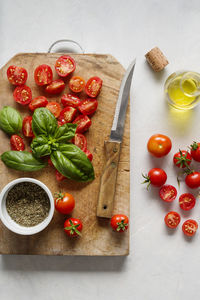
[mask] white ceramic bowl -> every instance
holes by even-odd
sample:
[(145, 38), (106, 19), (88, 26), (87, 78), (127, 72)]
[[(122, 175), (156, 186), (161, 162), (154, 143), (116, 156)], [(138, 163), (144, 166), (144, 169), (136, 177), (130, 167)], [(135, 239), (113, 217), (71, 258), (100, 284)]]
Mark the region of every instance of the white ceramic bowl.
[[(12, 181), (4, 187), (0, 195), (0, 218), (3, 224), (10, 230), (18, 234), (25, 235), (32, 235), (37, 233), (41, 231), (48, 226), (48, 225), (52, 219), (54, 212), (54, 199), (51, 192), (50, 191), (45, 184), (44, 185), (41, 181), (31, 178), (20, 178)], [(50, 203), (50, 207), (49, 214), (42, 222), (34, 226), (30, 227), (28, 227), (22, 226), (18, 224), (13, 220), (11, 218), (7, 211), (6, 206), (6, 200), (9, 190), (17, 184), (22, 182), (29, 182), (34, 183), (41, 187), (47, 194), (49, 198)]]

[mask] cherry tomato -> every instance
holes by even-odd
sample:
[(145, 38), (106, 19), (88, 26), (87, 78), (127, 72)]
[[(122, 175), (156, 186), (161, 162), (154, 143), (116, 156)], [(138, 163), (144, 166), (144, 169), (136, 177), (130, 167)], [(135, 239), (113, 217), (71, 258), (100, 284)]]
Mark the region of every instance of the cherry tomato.
[(99, 77), (95, 76), (96, 77), (91, 77), (87, 82), (85, 87), (85, 91), (88, 96), (92, 98), (96, 98), (100, 92), (102, 85), (103, 82)]
[(47, 160), (49, 166), (54, 167), (53, 163), (52, 162), (51, 158), (48, 158), (48, 162)]
[(87, 141), (86, 137), (82, 134), (80, 133), (76, 133), (73, 139), (72, 138), (72, 143), (74, 144), (81, 149), (81, 150), (85, 152), (87, 149)]
[(169, 212), (167, 215), (166, 215), (164, 219), (165, 223), (168, 227), (173, 229), (177, 227), (179, 224), (181, 219), (180, 215), (176, 212), (174, 211)]
[(191, 219), (187, 220), (183, 223), (182, 228), (184, 234), (188, 236), (193, 236), (196, 232), (198, 228), (198, 224), (195, 220)]
[(84, 89), (85, 83), (84, 79), (82, 77), (78, 76), (74, 76), (70, 79), (69, 83), (69, 87), (71, 90), (72, 91), (75, 93), (79, 93)]
[(182, 194), (179, 198), (179, 204), (181, 209), (186, 210), (184, 211), (191, 210), (195, 205), (196, 201), (195, 197), (192, 194), (188, 193), (184, 193), (186, 194)]
[(62, 55), (64, 56), (59, 57), (56, 62), (55, 65), (55, 69), (58, 75), (62, 77), (66, 77), (67, 76), (73, 72), (74, 72), (75, 68), (76, 68), (76, 64), (73, 58), (67, 55)]
[(98, 105), (98, 103), (96, 99), (92, 99), (88, 98), (88, 99), (82, 101), (78, 107), (79, 111), (84, 115), (90, 115), (94, 113), (97, 109)]
[(63, 80), (59, 79), (57, 80), (55, 80), (50, 83), (50, 84), (46, 86), (45, 91), (50, 94), (52, 94), (52, 95), (61, 93), (65, 88), (65, 84)]
[(55, 102), (49, 102), (46, 106), (46, 107), (57, 119), (59, 116), (61, 111), (61, 107), (59, 103)]
[(12, 65), (13, 66), (9, 66), (9, 68), (7, 70), (7, 76), (10, 83), (14, 85), (20, 86), (25, 84), (28, 76), (26, 69), (24, 69), (24, 68)]
[(185, 181), (186, 185), (191, 188), (194, 189), (198, 188), (199, 186), (200, 188), (200, 172), (196, 172), (194, 171), (192, 172), (186, 176)]
[(73, 210), (75, 206), (75, 200), (73, 196), (71, 194), (67, 193), (63, 193), (59, 192), (60, 193), (56, 193), (55, 203), (55, 207), (57, 211), (63, 214), (70, 214)]
[(121, 232), (123, 232), (127, 230), (128, 228), (129, 220), (127, 216), (122, 214), (118, 214), (113, 216), (112, 215), (111, 222), (110, 224), (114, 231)]
[(64, 180), (65, 179), (67, 178), (63, 175), (57, 170), (55, 170), (55, 172), (56, 180), (59, 181), (59, 182)]
[(148, 151), (154, 156), (157, 157), (162, 157), (166, 155), (170, 152), (172, 145), (171, 141), (169, 137), (161, 134), (154, 134), (156, 135), (152, 135), (148, 141), (147, 146)]
[(69, 106), (76, 108), (81, 104), (81, 102), (80, 98), (71, 94), (64, 94), (61, 98), (61, 103), (62, 103), (64, 107)]
[(28, 86), (24, 85), (20, 86), (17, 86), (14, 91), (13, 94), (13, 96), (16, 102), (22, 105), (26, 105), (30, 103), (32, 99), (32, 94), (31, 90)]
[(45, 64), (41, 64), (43, 65), (40, 65), (35, 69), (34, 76), (35, 81), (37, 85), (42, 86), (46, 85), (51, 83), (53, 78), (53, 74), (52, 70), (50, 66)]
[(11, 150), (19, 151), (23, 151), (25, 149), (25, 145), (23, 140), (20, 136), (16, 135), (12, 135), (10, 139)]
[(200, 162), (200, 143), (193, 142), (193, 144), (189, 147), (191, 148), (191, 152), (190, 152), (192, 157), (195, 161)]
[(67, 123), (71, 123), (74, 119), (76, 115), (77, 111), (77, 109), (72, 107), (68, 107), (70, 106), (66, 107), (60, 112), (59, 119), (59, 121), (63, 124)]
[(91, 121), (88, 116), (84, 115), (79, 115), (73, 122), (73, 124), (77, 124), (78, 125), (76, 131), (76, 133), (80, 133), (84, 132), (89, 129), (89, 128), (91, 125)]
[(148, 173), (148, 175), (142, 175), (145, 179), (146, 180), (142, 183), (148, 183), (147, 188), (148, 188), (150, 184), (157, 187), (160, 187), (165, 184), (166, 180), (167, 180), (167, 176), (166, 172), (162, 169), (158, 168), (152, 168)]
[(178, 150), (180, 151), (176, 153), (173, 158), (173, 161), (176, 166), (180, 168), (184, 168), (186, 167), (188, 168), (191, 163), (192, 159), (192, 156), (187, 152), (189, 151), (182, 150)]
[(86, 151), (84, 151), (89, 160), (92, 161), (93, 159), (93, 155), (87, 148)]
[(166, 202), (170, 202), (174, 201), (177, 195), (177, 191), (175, 187), (171, 185), (166, 185), (162, 186), (159, 192), (159, 195), (162, 200)]
[(46, 97), (43, 96), (39, 96), (35, 98), (30, 102), (29, 107), (30, 110), (33, 111), (37, 108), (42, 107), (46, 107), (46, 106), (48, 103), (48, 101)]
[(81, 236), (82, 227), (83, 227), (82, 223), (80, 219), (72, 218), (70, 218), (66, 220), (64, 224), (64, 229), (67, 235), (71, 237), (80, 236)]
[(23, 119), (22, 130), (22, 131), (25, 137), (34, 137), (34, 134), (32, 130), (32, 116), (27, 116)]

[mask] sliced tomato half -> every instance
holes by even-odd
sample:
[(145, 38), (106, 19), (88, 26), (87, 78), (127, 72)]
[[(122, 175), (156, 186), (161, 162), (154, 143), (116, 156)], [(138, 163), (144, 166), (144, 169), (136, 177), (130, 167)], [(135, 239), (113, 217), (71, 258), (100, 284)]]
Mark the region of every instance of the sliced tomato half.
[(32, 99), (32, 93), (30, 87), (26, 86), (27, 85), (23, 85), (21, 86), (17, 86), (14, 91), (13, 94), (13, 96), (16, 102), (22, 105), (26, 105), (30, 103)]
[(195, 220), (191, 219), (187, 220), (183, 223), (182, 228), (183, 231), (185, 235), (190, 236), (190, 237), (194, 235), (196, 232), (198, 228), (198, 224)]
[(33, 111), (38, 108), (42, 107), (46, 107), (46, 106), (48, 103), (48, 101), (46, 97), (42, 96), (39, 96), (35, 98), (30, 102), (29, 107), (30, 110)]
[(59, 116), (61, 111), (61, 107), (59, 103), (57, 102), (49, 102), (46, 107), (57, 119)]
[(186, 193), (182, 194), (179, 198), (179, 204), (181, 209), (186, 210), (186, 211), (191, 209), (195, 206), (196, 200), (194, 196), (192, 195), (194, 194), (189, 193)]
[(176, 212), (172, 211), (170, 212), (166, 215), (164, 219), (166, 226), (168, 226), (168, 227), (173, 229), (177, 227), (179, 224), (181, 219), (180, 215)]
[(166, 202), (170, 202), (174, 201), (177, 195), (177, 191), (175, 187), (171, 185), (165, 185), (160, 188), (159, 195), (162, 200)]
[(61, 103), (62, 103), (64, 107), (69, 106), (76, 108), (81, 104), (81, 101), (79, 97), (71, 94), (69, 93), (67, 94), (63, 94), (61, 98)]
[(11, 65), (7, 70), (7, 76), (10, 83), (14, 85), (20, 86), (25, 84), (28, 76), (28, 74), (25, 68), (20, 67), (13, 65)]
[(42, 86), (46, 85), (51, 83), (53, 78), (53, 74), (52, 70), (50, 66), (45, 64), (41, 64), (43, 65), (40, 65), (35, 69), (34, 76), (35, 81), (37, 85)]
[(87, 141), (86, 137), (82, 134), (80, 133), (76, 133), (73, 139), (72, 138), (72, 143), (74, 144), (81, 149), (81, 150), (85, 152), (87, 149)]
[(97, 100), (95, 99), (88, 98), (88, 99), (82, 101), (78, 107), (79, 111), (84, 115), (90, 115), (92, 114), (97, 110), (98, 104)]
[(91, 121), (89, 117), (86, 115), (79, 115), (73, 122), (73, 124), (77, 124), (76, 134), (77, 133), (82, 133), (88, 130), (91, 125)]
[(63, 124), (67, 123), (71, 123), (74, 119), (76, 115), (77, 111), (77, 109), (72, 107), (65, 107), (61, 112), (59, 117), (59, 121)]
[(62, 77), (65, 77), (72, 73), (75, 70), (76, 66), (75, 60), (71, 57), (67, 55), (62, 55), (64, 56), (59, 57), (56, 62), (55, 65), (55, 69), (58, 75)]
[(34, 134), (32, 130), (32, 116), (27, 116), (23, 119), (22, 130), (22, 131), (25, 137), (34, 137)]
[(85, 91), (88, 96), (92, 98), (96, 98), (100, 92), (102, 85), (103, 82), (99, 77), (95, 76), (96, 77), (91, 77), (87, 82), (85, 87)]
[(76, 93), (80, 93), (84, 88), (85, 84), (85, 80), (82, 77), (78, 76), (74, 76), (70, 79), (69, 84), (69, 88), (70, 88), (72, 92)]
[(25, 145), (23, 140), (20, 136), (16, 135), (12, 135), (10, 139), (11, 150), (18, 151), (23, 151), (25, 149)]
[(45, 91), (50, 94), (53, 95), (61, 93), (65, 88), (65, 84), (63, 80), (59, 79), (53, 81), (48, 85), (46, 86)]

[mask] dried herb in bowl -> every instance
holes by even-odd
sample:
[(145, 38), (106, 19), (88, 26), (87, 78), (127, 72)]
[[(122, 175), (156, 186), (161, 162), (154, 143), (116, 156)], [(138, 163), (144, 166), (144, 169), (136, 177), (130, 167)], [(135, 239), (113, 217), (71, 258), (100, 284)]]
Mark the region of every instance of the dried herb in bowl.
[(23, 226), (27, 227), (31, 227), (36, 225), (40, 223), (48, 216), (50, 208), (50, 203), (49, 198), (47, 194), (41, 187), (34, 183), (28, 182), (23, 182), (15, 185), (8, 193), (6, 200), (6, 205), (7, 211), (11, 218), (17, 223)]

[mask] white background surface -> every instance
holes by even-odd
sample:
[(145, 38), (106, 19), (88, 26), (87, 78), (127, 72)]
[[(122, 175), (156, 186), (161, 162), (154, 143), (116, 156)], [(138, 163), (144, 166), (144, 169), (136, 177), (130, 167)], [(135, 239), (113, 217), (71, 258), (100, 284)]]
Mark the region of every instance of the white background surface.
[[(177, 201), (170, 206), (164, 204), (158, 199), (156, 188), (147, 192), (141, 184), (141, 174), (152, 167), (161, 166), (168, 172), (168, 183), (176, 185), (176, 171), (172, 166), (172, 152), (164, 160), (152, 159), (146, 151), (146, 142), (153, 133), (161, 133), (169, 135), (173, 143), (173, 152), (188, 145), (194, 140), (199, 141), (200, 129), (199, 121), (200, 108), (185, 114), (175, 114), (170, 112), (163, 97), (163, 87), (166, 77), (175, 70), (184, 69), (200, 71), (200, 40), (199, 36), (200, 18), (200, 0), (168, 0), (164, 1), (156, 0), (143, 1), (139, 0), (113, 1), (97, 0), (74, 1), (64, 0), (51, 1), (41, 0), (0, 0), (0, 65), (2, 66), (17, 52), (46, 52), (51, 43), (60, 38), (71, 38), (80, 42), (87, 53), (111, 53), (126, 67), (136, 55), (137, 63), (131, 93), (131, 230), (131, 240), (130, 256), (126, 258), (64, 257), (10, 256), (0, 257), (0, 300), (18, 300), (33, 299), (52, 300), (73, 299), (80, 300), (119, 299), (136, 300), (199, 299), (200, 289), (200, 230), (192, 240), (185, 239), (179, 227), (173, 234), (165, 228), (163, 221), (165, 213), (171, 209), (179, 210)], [(145, 62), (144, 54), (157, 44), (171, 62), (164, 72), (156, 75)], [(198, 202), (193, 212), (182, 215), (184, 221), (188, 216), (200, 219), (200, 206)], [(183, 183), (178, 194), (187, 191)]]

